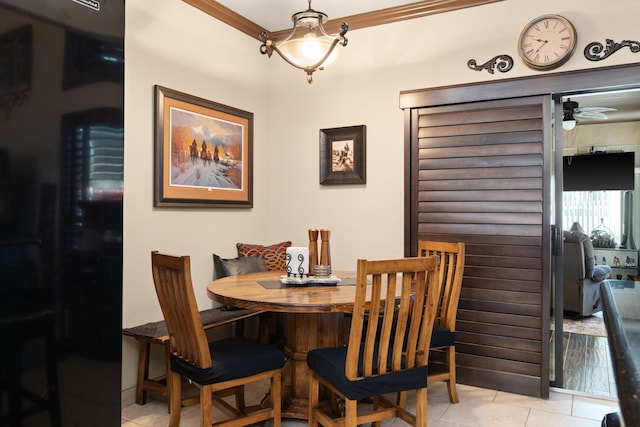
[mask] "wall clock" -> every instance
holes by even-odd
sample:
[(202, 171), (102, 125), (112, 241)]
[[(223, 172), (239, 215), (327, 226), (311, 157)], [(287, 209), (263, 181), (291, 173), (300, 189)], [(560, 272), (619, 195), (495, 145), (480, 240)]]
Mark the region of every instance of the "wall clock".
[(575, 49), (577, 41), (577, 34), (573, 25), (564, 17), (557, 15), (543, 15), (531, 21), (523, 28), (518, 41), (519, 55), (524, 64), (533, 69), (538, 70), (551, 70), (559, 67), (568, 61)]

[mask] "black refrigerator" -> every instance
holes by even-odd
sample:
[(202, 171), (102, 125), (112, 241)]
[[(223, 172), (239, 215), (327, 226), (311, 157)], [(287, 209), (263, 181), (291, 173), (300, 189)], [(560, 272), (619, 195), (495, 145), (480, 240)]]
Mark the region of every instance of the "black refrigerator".
[(124, 0), (0, 0), (0, 426), (114, 426), (121, 424), (122, 209), (124, 182)]

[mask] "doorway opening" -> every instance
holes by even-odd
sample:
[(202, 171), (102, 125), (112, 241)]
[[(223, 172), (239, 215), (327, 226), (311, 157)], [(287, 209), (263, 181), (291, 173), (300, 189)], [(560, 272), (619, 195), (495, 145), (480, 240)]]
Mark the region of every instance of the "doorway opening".
[[(616, 91), (581, 93), (566, 93), (557, 99), (562, 107), (562, 127), (555, 134), (561, 140), (556, 142), (556, 149), (561, 148), (563, 182), (561, 201), (561, 227), (564, 239), (573, 230), (578, 229), (587, 236), (592, 249), (585, 252), (585, 262), (590, 257), (594, 266), (608, 266), (611, 270), (609, 277), (616, 293), (626, 300), (634, 293), (639, 279), (637, 246), (640, 217), (638, 207), (640, 195), (638, 160), (640, 149), (640, 90), (635, 88)], [(562, 363), (561, 386), (566, 389), (602, 396), (617, 397), (604, 323), (598, 293), (593, 297), (595, 301), (576, 306), (574, 294), (583, 283), (576, 283), (567, 251), (563, 251), (563, 280), (557, 286), (563, 289), (562, 356), (558, 363)], [(631, 164), (626, 164), (618, 158), (612, 164), (606, 165), (607, 159), (619, 153), (629, 153)], [(595, 160), (591, 167), (582, 171), (570, 161), (575, 159)], [(577, 174), (585, 174), (575, 182), (575, 176), (569, 176), (568, 169)], [(616, 175), (622, 171), (626, 172), (626, 181)], [(580, 298), (588, 298), (588, 292), (580, 291)]]

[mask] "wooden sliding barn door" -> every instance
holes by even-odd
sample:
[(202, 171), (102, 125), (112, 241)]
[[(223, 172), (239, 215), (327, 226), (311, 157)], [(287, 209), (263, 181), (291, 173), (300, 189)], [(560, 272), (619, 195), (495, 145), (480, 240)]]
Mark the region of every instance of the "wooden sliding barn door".
[(550, 323), (549, 272), (549, 188), (551, 156), (551, 99), (545, 96), (530, 97), (406, 110), (407, 144), (407, 232), (409, 236), (405, 250), (408, 255), (415, 255), (417, 239), (466, 242), (466, 262), (457, 323), (457, 362), (459, 382), (528, 395), (546, 397), (549, 391), (549, 327)]

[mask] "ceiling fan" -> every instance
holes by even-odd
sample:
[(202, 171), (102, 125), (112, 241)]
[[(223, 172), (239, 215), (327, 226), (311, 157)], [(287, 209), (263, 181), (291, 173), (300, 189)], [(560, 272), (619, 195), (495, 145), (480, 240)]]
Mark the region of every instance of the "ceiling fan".
[(578, 119), (598, 119), (602, 120), (607, 119), (607, 115), (604, 113), (617, 110), (613, 108), (603, 107), (579, 107), (578, 102), (569, 100), (563, 102), (563, 128), (566, 130), (570, 130), (574, 128)]

